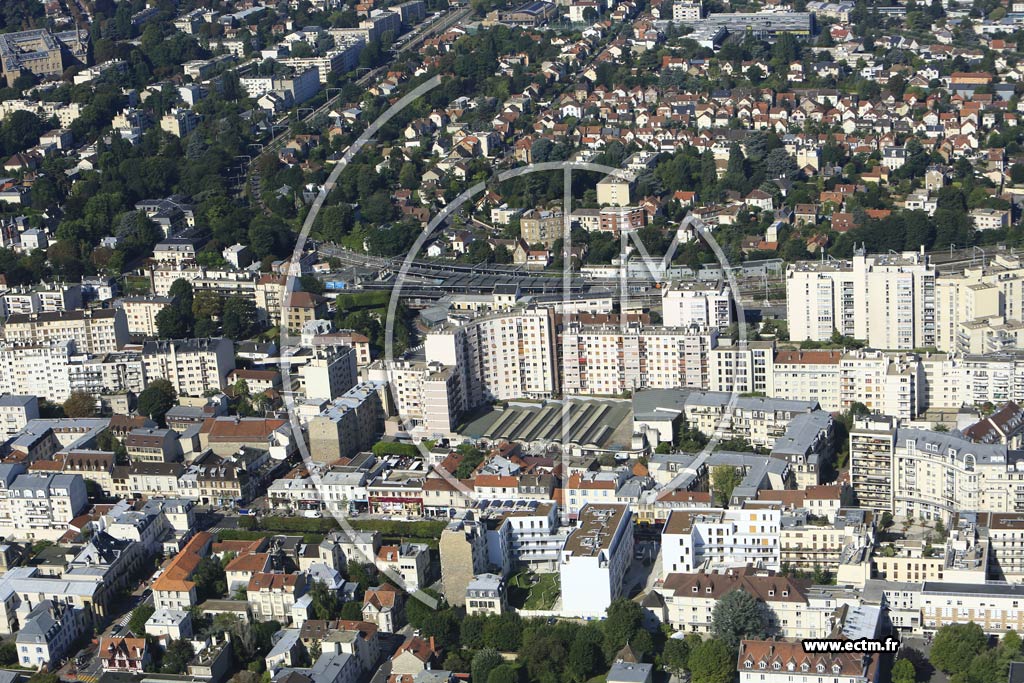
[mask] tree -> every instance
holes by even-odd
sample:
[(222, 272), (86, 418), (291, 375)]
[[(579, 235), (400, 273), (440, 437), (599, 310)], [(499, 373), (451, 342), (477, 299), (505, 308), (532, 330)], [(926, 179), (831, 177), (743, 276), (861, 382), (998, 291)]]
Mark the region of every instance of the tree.
[(228, 589), (224, 567), (216, 559), (209, 557), (204, 557), (197, 564), (191, 580), (195, 582), (199, 601), (201, 602), (211, 598), (216, 599), (224, 596)]
[(899, 659), (894, 665), (891, 673), (892, 683), (915, 683), (916, 677), (916, 671), (912, 662), (907, 659)]
[(224, 336), (234, 340), (245, 339), (252, 335), (256, 328), (256, 309), (254, 301), (237, 297), (231, 297), (224, 305), (222, 321), (222, 328)]
[(63, 408), (66, 416), (70, 418), (77, 418), (94, 417), (96, 414), (96, 403), (95, 399), (90, 393), (82, 391), (74, 391), (63, 404)]
[(668, 638), (665, 643), (662, 654), (661, 663), (664, 668), (677, 676), (681, 675), (688, 668), (688, 661), (690, 654), (690, 650), (686, 641), (680, 638)]
[(165, 650), (162, 662), (162, 672), (170, 674), (183, 674), (187, 671), (187, 666), (195, 654), (192, 644), (188, 640), (180, 639), (171, 642)]
[(338, 614), (341, 608), (340, 602), (337, 593), (333, 591), (322, 581), (316, 581), (310, 590), (311, 605), (316, 618), (320, 620), (329, 620), (338, 618)]
[(477, 681), (487, 681), (490, 674), (494, 669), (501, 665), (504, 661), (500, 654), (494, 648), (485, 648), (478, 651), (472, 660), (471, 669), (472, 680)]
[(566, 675), (568, 679), (580, 683), (586, 681), (606, 664), (599, 645), (600, 631), (595, 627), (586, 626), (582, 628), (570, 648), (566, 662)]
[(503, 663), (491, 671), (487, 679), (487, 683), (516, 683), (517, 679), (516, 670), (509, 664)]
[(177, 402), (177, 396), (174, 386), (166, 379), (160, 378), (152, 381), (138, 396), (137, 407), (138, 412), (162, 423), (166, 412)]
[(611, 602), (606, 611), (607, 617), (603, 625), (604, 629), (604, 651), (610, 657), (628, 643), (642, 629), (643, 615), (642, 608), (635, 602), (622, 597)]
[(165, 339), (180, 339), (190, 337), (194, 322), (191, 311), (175, 304), (171, 304), (161, 309), (155, 317), (158, 335)]
[(721, 507), (727, 506), (733, 491), (742, 481), (742, 476), (736, 468), (728, 465), (721, 465), (713, 468), (711, 473), (712, 485), (716, 500)]
[(136, 637), (144, 637), (145, 632), (145, 624), (155, 612), (155, 608), (152, 604), (144, 603), (133, 609), (127, 626)]
[(799, 170), (795, 160), (782, 146), (771, 150), (767, 155), (765, 159), (765, 176), (772, 179), (779, 178), (792, 178)]
[(194, 296), (193, 288), (190, 282), (182, 278), (178, 278), (171, 285), (167, 295), (173, 299), (175, 305), (184, 310), (191, 310)]
[(715, 604), (712, 615), (712, 633), (733, 649), (737, 649), (742, 639), (759, 639), (767, 636), (767, 621), (763, 610), (758, 600), (748, 593), (738, 590), (734, 590), (727, 594)]
[(692, 683), (730, 683), (735, 673), (735, 655), (723, 641), (716, 639), (711, 639), (702, 642), (693, 649), (689, 661)]
[(969, 622), (965, 624), (951, 624), (940, 627), (936, 632), (930, 655), (930, 659), (935, 666), (949, 674), (954, 675), (965, 672), (970, 666), (973, 659), (987, 648), (987, 639), (981, 627), (973, 622)]
[(9, 666), (19, 664), (17, 646), (13, 640), (7, 640), (0, 643), (0, 666)]

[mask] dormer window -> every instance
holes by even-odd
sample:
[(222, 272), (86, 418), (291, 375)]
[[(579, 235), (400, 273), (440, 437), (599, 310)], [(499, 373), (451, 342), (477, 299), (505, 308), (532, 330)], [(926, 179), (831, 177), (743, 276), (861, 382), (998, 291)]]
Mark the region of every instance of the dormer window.
[(698, 586), (693, 586), (692, 591), (694, 593), (700, 592)]
[(789, 593), (788, 589), (784, 589), (782, 593), (783, 597), (788, 597)]
[(752, 661), (748, 659), (749, 660), (746, 660), (744, 664), (745, 668), (749, 669), (752, 668)]
[(712, 589), (709, 585), (706, 589), (706, 593), (710, 594), (712, 593)]
[(832, 672), (835, 674), (839, 674), (841, 670), (841, 666), (837, 664), (834, 664), (832, 668)]
[(808, 672), (809, 670), (809, 666), (806, 662), (801, 665), (801, 671), (804, 672)]
[(774, 662), (773, 664), (773, 668), (774, 670), (778, 670), (782, 667), (781, 666), (779, 662)]
[(826, 670), (823, 664), (818, 664), (816, 668), (816, 669), (818, 673), (822, 673)]
[(767, 667), (766, 662), (762, 661), (759, 664), (760, 668), (762, 669), (766, 669)]
[(772, 589), (769, 589), (768, 594), (769, 596), (773, 596), (775, 595), (775, 591), (773, 587)]

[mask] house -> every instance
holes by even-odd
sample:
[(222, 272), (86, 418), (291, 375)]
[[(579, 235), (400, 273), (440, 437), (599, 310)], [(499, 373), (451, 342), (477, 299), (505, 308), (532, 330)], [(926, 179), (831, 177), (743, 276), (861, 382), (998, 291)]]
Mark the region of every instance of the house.
[(861, 653), (836, 653), (822, 654), (805, 652), (802, 643), (771, 640), (743, 640), (740, 645), (737, 667), (740, 683), (816, 683), (826, 678), (832, 683), (875, 683), (880, 680), (879, 669), (879, 656)]
[(474, 576), (466, 588), (465, 606), (467, 615), (484, 614), (499, 615), (507, 611), (506, 588), (504, 578), (498, 574), (485, 573)]
[(150, 661), (151, 657), (147, 639), (139, 637), (105, 637), (100, 639), (97, 656), (100, 660), (103, 671), (141, 674)]
[(404, 595), (392, 585), (385, 583), (380, 586), (371, 588), (365, 592), (362, 612), (363, 620), (373, 624), (383, 631), (394, 633), (404, 624)]
[(19, 664), (28, 668), (51, 668), (71, 653), (71, 647), (86, 631), (90, 619), (86, 610), (67, 603), (45, 599), (37, 603), (26, 616), (21, 629), (17, 631), (15, 638)]
[(391, 660), (392, 665), (391, 669), (392, 674), (405, 675), (415, 675), (420, 671), (433, 669), (435, 665), (441, 661), (440, 651), (437, 647), (433, 637), (426, 639), (416, 636), (412, 636), (407, 639), (396, 651)]

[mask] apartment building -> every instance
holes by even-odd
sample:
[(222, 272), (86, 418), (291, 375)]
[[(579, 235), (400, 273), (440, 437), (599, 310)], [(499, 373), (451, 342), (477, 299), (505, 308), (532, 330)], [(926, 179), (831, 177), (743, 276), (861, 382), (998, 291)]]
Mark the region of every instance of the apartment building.
[(719, 339), (711, 350), (708, 362), (709, 374), (709, 388), (714, 392), (758, 393), (786, 398), (772, 391), (773, 356), (775, 355), (775, 344), (770, 341), (752, 341), (741, 344)]
[(735, 317), (732, 308), (730, 287), (724, 282), (679, 281), (668, 283), (662, 290), (662, 315), (664, 325), (668, 327), (689, 327), (695, 325), (701, 327), (712, 327), (723, 331), (734, 321)]
[(585, 325), (572, 321), (560, 334), (562, 389), (565, 394), (618, 395), (628, 391), (651, 388), (673, 388), (687, 386), (705, 388), (709, 385), (708, 368), (709, 351), (715, 346), (717, 335), (715, 330), (693, 326), (688, 328), (646, 327), (634, 322), (624, 328), (612, 325)]
[(143, 297), (123, 297), (117, 303), (120, 308), (124, 310), (129, 334), (147, 337), (157, 337), (159, 332), (156, 322), (156, 317), (158, 313), (173, 302), (172, 297), (147, 296)]
[(479, 614), (492, 615), (500, 615), (508, 610), (505, 580), (499, 575), (486, 573), (475, 576), (467, 587), (465, 601), (467, 617)]
[(668, 622), (675, 630), (701, 634), (711, 634), (714, 607), (720, 599), (735, 591), (747, 593), (756, 599), (765, 619), (769, 634), (784, 638), (810, 638), (821, 637), (829, 632), (831, 617), (837, 606), (833, 597), (811, 590), (810, 581), (776, 575), (771, 572), (757, 572), (745, 566), (718, 573), (697, 572), (668, 574), (661, 586), (655, 589), (665, 602)]
[(307, 590), (305, 573), (264, 573), (260, 572), (253, 575), (249, 581), (246, 590), (247, 601), (255, 619), (263, 621), (275, 620), (284, 623), (291, 623), (295, 604)]
[(316, 404), (320, 411), (306, 421), (310, 457), (317, 462), (331, 463), (343, 457), (350, 458), (359, 452), (370, 449), (384, 429), (384, 411), (381, 399), (382, 386), (374, 382), (364, 382), (352, 388), (333, 401)]
[[(799, 414), (810, 413), (819, 409), (816, 401), (799, 401), (768, 397), (740, 396), (733, 402), (732, 395), (721, 392), (691, 392), (686, 400), (685, 413), (690, 425), (706, 434), (719, 433), (723, 439), (741, 438), (747, 440), (752, 446), (772, 449), (779, 438), (784, 436), (791, 421)], [(732, 418), (723, 422), (725, 416)]]
[(467, 408), (472, 408), (484, 402), (520, 398), (550, 398), (558, 392), (558, 380), (555, 363), (554, 312), (545, 308), (528, 308), (454, 321), (439, 331), (428, 334), (425, 343), (426, 359), (456, 368)]
[(15, 476), (6, 486), (0, 501), (0, 528), (5, 536), (13, 538), (56, 540), (67, 531), (69, 523), (87, 507), (88, 501), (84, 480), (79, 474), (59, 474), (26, 473)]
[(545, 248), (550, 249), (558, 239), (562, 238), (565, 232), (564, 217), (562, 211), (555, 211), (531, 209), (520, 215), (520, 235), (524, 242), (530, 247), (540, 244)]
[(998, 583), (974, 584), (946, 582), (925, 582), (920, 591), (921, 630), (926, 634), (932, 634), (944, 625), (974, 622), (987, 634), (1001, 636), (1011, 629), (1016, 631), (1024, 628), (1024, 610), (1020, 609), (1024, 601), (1024, 584), (1002, 584)]
[(24, 617), (24, 622), (14, 638), (19, 663), (22, 667), (39, 669), (53, 667), (72, 653), (72, 646), (87, 632), (90, 625), (89, 614), (82, 608), (49, 599), (41, 599)]
[(349, 346), (322, 346), (314, 349), (309, 353), (307, 362), (300, 366), (297, 373), (304, 395), (309, 398), (332, 399), (339, 397), (353, 387), (358, 382), (357, 361), (357, 353)]
[(428, 582), (429, 561), (429, 549), (427, 545), (414, 543), (402, 543), (398, 545), (382, 545), (376, 554), (375, 563), (378, 569), (385, 573), (394, 581), (397, 576), (401, 581), (401, 585), (406, 592), (412, 593), (426, 586)]
[(16, 395), (6, 394), (0, 396), (0, 438), (6, 439), (15, 435), (25, 428), (29, 421), (39, 418), (39, 400), (37, 396), (31, 395)]
[(191, 339), (146, 341), (142, 347), (142, 356), (147, 380), (162, 378), (171, 382), (179, 396), (201, 396), (210, 389), (223, 389), (227, 387), (227, 376), (235, 368), (233, 343), (227, 338), (208, 338), (204, 339)]
[(636, 231), (646, 226), (647, 214), (643, 208), (634, 206), (612, 206), (599, 209), (598, 218), (598, 230), (609, 233), (617, 237), (625, 233)]
[(9, 316), (3, 330), (3, 339), (9, 343), (22, 343), (35, 344), (58, 340), (73, 340), (79, 353), (98, 354), (116, 351), (128, 342), (129, 333), (125, 314), (123, 310), (115, 308), (65, 311), (45, 313), (15, 314)]
[(879, 415), (872, 415), (855, 421), (854, 425), (850, 432), (850, 484), (856, 492), (859, 503), (864, 508), (881, 512), (893, 510), (893, 495), (892, 474), (896, 427), (899, 421), (895, 418)]
[(75, 30), (53, 33), (47, 29), (34, 29), (4, 34), (0, 42), (0, 65), (8, 87), (13, 87), (15, 82), (22, 75), (29, 74), (45, 79), (61, 79), (65, 66), (77, 63), (86, 64), (89, 41), (88, 34), (83, 31)]
[(842, 335), (864, 340), (873, 348), (891, 350), (911, 350), (915, 348), (936, 346), (936, 272), (923, 251), (872, 255), (859, 250), (850, 261), (802, 262), (788, 266), (786, 275), (787, 297), (787, 316), (792, 341), (827, 341), (836, 330)]
[(662, 536), (662, 570), (664, 574), (715, 571), (751, 565), (756, 568), (778, 571), (781, 567), (780, 544), (781, 511), (777, 508), (743, 509), (671, 510), (664, 526)]
[(958, 511), (979, 509), (997, 512), (1013, 511), (1017, 505), (1015, 489), (1009, 477), (1020, 478), (1008, 470), (1006, 446), (974, 443), (954, 432), (945, 433), (903, 428), (897, 430), (894, 440), (894, 458), (892, 478), (895, 514), (912, 518), (939, 519), (948, 524)]
[(134, 351), (122, 351), (115, 353), (109, 353), (96, 356), (77, 356), (67, 367), (68, 379), (71, 391), (82, 391), (98, 395), (115, 393), (132, 392), (137, 394), (144, 390), (146, 383), (145, 368), (141, 353)]
[(612, 601), (623, 595), (624, 588), (623, 581), (630, 565), (633, 549), (633, 528), (631, 511), (627, 505), (596, 504), (585, 506), (580, 512), (576, 528), (569, 534), (561, 551), (559, 565), (563, 615), (582, 618), (603, 616)]
[(198, 598), (195, 582), (191, 579), (201, 560), (209, 554), (214, 537), (206, 532), (197, 532), (163, 570), (152, 585), (154, 606), (158, 609), (186, 610), (197, 604)]
[(874, 544), (874, 522), (871, 513), (860, 509), (847, 509), (838, 514), (833, 522), (827, 523), (811, 518), (807, 510), (797, 510), (782, 516), (779, 538), (781, 564), (795, 570), (806, 571), (823, 570), (835, 574), (841, 565), (855, 556), (866, 557)]
[(889, 354), (881, 351), (867, 350), (859, 350), (845, 353), (840, 362), (840, 406), (845, 408), (855, 403), (862, 403), (871, 411), (906, 419), (913, 419), (923, 411), (926, 392), (924, 382), (925, 376), (924, 369), (915, 354)]
[(843, 409), (840, 364), (844, 352), (836, 350), (779, 350), (774, 356), (766, 373), (767, 385), (765, 392), (769, 395), (792, 400), (816, 400), (824, 411), (836, 412)]
[(464, 605), (469, 586), (477, 575), (487, 573), (489, 566), (488, 556), (487, 527), (471, 512), (464, 512), (459, 516), (452, 520), (442, 532), (438, 547), (440, 559), (442, 591), (450, 605)]
[(597, 183), (596, 190), (598, 203), (603, 206), (617, 206), (624, 207), (630, 204), (631, 191), (633, 182), (631, 177), (628, 177), (625, 173), (620, 175), (608, 175)]
[(387, 383), (389, 390), (385, 396), (390, 404), (387, 412), (396, 413), (405, 430), (431, 434), (446, 435), (451, 433), (461, 415), (469, 408), (465, 396), (465, 375), (458, 368), (435, 361), (377, 361), (369, 367), (367, 374), (370, 381)]
[(976, 530), (978, 535), (978, 545), (987, 544), (987, 561), (988, 576), (999, 581), (1020, 582), (1024, 577), (1024, 515), (1019, 512), (965, 512), (959, 514), (957, 528), (966, 525), (969, 529)]
[(771, 640), (742, 640), (740, 646), (737, 668), (740, 683), (818, 683), (826, 679), (831, 683), (878, 683), (881, 679), (879, 662), (880, 655), (866, 655), (861, 653), (811, 654), (805, 652), (802, 643)]

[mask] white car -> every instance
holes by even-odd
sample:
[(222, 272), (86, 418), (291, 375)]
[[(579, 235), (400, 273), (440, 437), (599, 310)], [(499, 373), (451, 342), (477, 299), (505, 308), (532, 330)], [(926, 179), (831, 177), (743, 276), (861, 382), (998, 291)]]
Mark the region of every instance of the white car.
[(303, 513), (303, 517), (310, 518), (322, 518), (322, 513), (318, 510), (304, 510)]

